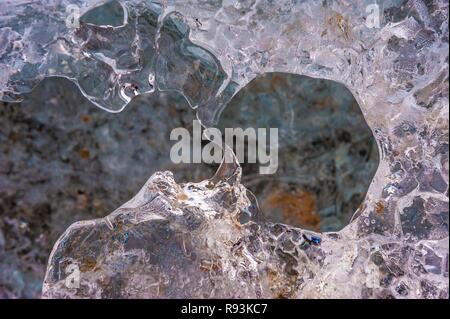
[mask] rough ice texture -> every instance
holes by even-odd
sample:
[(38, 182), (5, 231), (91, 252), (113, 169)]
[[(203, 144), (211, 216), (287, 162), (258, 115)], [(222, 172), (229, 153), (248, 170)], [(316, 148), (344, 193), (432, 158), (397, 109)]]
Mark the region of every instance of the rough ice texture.
[[(100, 107), (113, 111), (122, 110), (132, 96), (157, 89), (181, 91), (205, 125), (214, 125), (227, 101), (256, 75), (267, 72), (285, 72), (335, 80), (345, 85), (355, 97), (377, 141), (381, 157), (379, 166), (365, 199), (348, 226), (338, 233), (323, 233), (320, 245), (309, 244), (299, 229), (252, 218), (245, 224), (235, 217), (257, 208), (239, 181), (240, 169), (234, 166), (223, 176), (198, 184), (175, 184), (169, 173), (155, 173), (135, 198), (104, 219), (75, 223), (56, 243), (49, 262), (43, 292), (45, 297), (259, 297), (448, 298), (448, 5), (448, 1), (383, 1), (381, 28), (368, 28), (365, 23), (367, 2), (319, 1), (287, 2), (251, 1), (240, 2), (168, 1), (162, 6), (152, 2), (122, 1), (128, 22), (116, 28), (83, 24), (76, 30), (67, 28), (64, 23), (66, 1), (4, 2), (0, 26), (0, 85), (4, 100), (16, 100), (45, 76), (65, 76), (77, 83), (84, 94)], [(69, 263), (79, 264), (81, 271), (81, 289), (71, 290), (64, 285), (65, 267)], [(96, 1), (84, 1), (85, 8), (92, 6)]]

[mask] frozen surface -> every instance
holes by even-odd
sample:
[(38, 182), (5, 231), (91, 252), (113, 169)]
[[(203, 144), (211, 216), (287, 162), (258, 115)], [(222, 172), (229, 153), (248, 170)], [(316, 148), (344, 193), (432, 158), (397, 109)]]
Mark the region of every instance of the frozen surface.
[[(365, 199), (348, 226), (339, 232), (322, 234), (320, 244), (310, 244), (311, 234), (290, 226), (268, 223), (256, 218), (256, 205), (240, 183), (240, 167), (223, 168), (214, 179), (197, 184), (176, 184), (169, 173), (155, 173), (136, 197), (104, 219), (75, 223), (56, 243), (49, 262), (43, 292), (45, 297), (280, 297), (304, 298), (349, 297), (448, 298), (448, 1), (385, 1), (381, 3), (380, 27), (367, 27), (367, 2), (331, 1), (327, 2), (253, 1), (238, 2), (168, 1), (161, 5), (148, 1), (122, 1), (126, 22), (121, 26), (111, 27), (81, 23), (79, 28), (66, 27), (66, 4), (77, 3), (83, 12), (97, 1), (49, 1), (21, 2), (3, 1), (0, 21), (0, 87), (4, 101), (17, 100), (45, 76), (64, 76), (77, 83), (84, 95), (100, 107), (115, 112), (122, 110), (133, 96), (158, 90), (175, 90), (183, 94), (205, 126), (215, 125), (229, 99), (257, 75), (268, 72), (284, 72), (334, 80), (345, 85), (355, 97), (378, 143), (380, 164)], [(81, 271), (81, 289), (71, 289), (65, 285), (67, 264), (77, 264)], [(251, 220), (241, 225), (242, 214)]]

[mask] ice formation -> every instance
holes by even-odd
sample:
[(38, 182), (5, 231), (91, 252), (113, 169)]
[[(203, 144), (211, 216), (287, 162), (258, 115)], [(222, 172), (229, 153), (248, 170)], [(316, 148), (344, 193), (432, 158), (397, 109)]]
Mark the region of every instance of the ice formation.
[[(448, 298), (448, 176), (448, 1), (381, 1), (374, 7), (372, 1), (168, 1), (160, 3), (149, 1), (120, 1), (124, 20), (115, 26), (81, 22), (75, 27), (67, 22), (68, 4), (77, 5), (81, 14), (100, 3), (96, 1), (3, 1), (0, 23), (0, 87), (3, 101), (17, 101), (44, 77), (63, 76), (75, 82), (86, 97), (103, 109), (115, 112), (121, 111), (134, 96), (159, 90), (174, 90), (182, 93), (205, 126), (215, 125), (228, 101), (256, 75), (269, 72), (286, 72), (333, 80), (344, 84), (354, 95), (378, 143), (380, 163), (366, 197), (349, 225), (337, 233), (315, 234), (291, 226), (270, 223), (259, 218), (257, 202), (240, 182), (241, 170), (238, 165), (223, 165), (214, 177), (201, 183), (176, 184), (169, 172), (155, 173), (135, 197), (105, 218), (73, 224), (57, 242), (50, 257), (43, 292), (44, 297), (216, 297), (361, 298)], [(68, 265), (79, 266), (81, 282), (78, 289), (66, 284)], [(372, 15), (370, 8), (379, 8), (379, 27)]]
[[(177, 182), (197, 182), (210, 178), (217, 169), (217, 165), (199, 164), (174, 164), (170, 159), (170, 149), (173, 144), (167, 142), (173, 128), (182, 127), (190, 131), (196, 114), (178, 92), (157, 92), (136, 97), (119, 115), (101, 110), (91, 103), (69, 80), (54, 77), (45, 79), (19, 103), (0, 103), (0, 298), (40, 298), (49, 254), (55, 242), (73, 222), (106, 216), (104, 212), (111, 212), (136, 194), (151, 174), (157, 171), (171, 170)], [(261, 214), (270, 221), (317, 231), (338, 231), (349, 223), (352, 214), (362, 202), (378, 165), (378, 154), (376, 142), (364, 119), (357, 103), (345, 87), (332, 81), (282, 73), (269, 73), (260, 76), (245, 87), (230, 101), (220, 118), (218, 127), (256, 127), (275, 126), (279, 128), (279, 166), (276, 175), (260, 176), (258, 164), (242, 164), (242, 184), (257, 196)]]

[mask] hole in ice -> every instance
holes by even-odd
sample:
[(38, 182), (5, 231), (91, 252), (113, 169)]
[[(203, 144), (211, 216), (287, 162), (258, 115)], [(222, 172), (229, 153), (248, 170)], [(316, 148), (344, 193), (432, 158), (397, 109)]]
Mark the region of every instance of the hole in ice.
[(273, 175), (260, 175), (259, 170), (260, 164), (241, 163), (243, 171), (243, 184), (251, 190), (258, 199), (262, 214), (270, 221), (283, 223), (318, 231), (338, 231), (348, 224), (353, 214), (363, 200), (377, 168), (379, 157), (376, 142), (354, 97), (345, 86), (332, 81), (282, 73), (270, 73), (255, 79), (239, 92), (225, 109), (219, 122), (219, 127), (223, 132), (225, 127), (232, 128), (278, 128), (278, 171)]

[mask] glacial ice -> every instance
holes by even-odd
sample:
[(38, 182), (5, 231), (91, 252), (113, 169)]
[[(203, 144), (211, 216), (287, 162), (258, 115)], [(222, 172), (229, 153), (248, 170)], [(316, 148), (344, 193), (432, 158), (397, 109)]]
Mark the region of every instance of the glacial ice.
[[(118, 26), (99, 25), (81, 22), (78, 28), (66, 25), (68, 4), (78, 5), (81, 15), (102, 2), (96, 1), (2, 1), (0, 24), (0, 96), (3, 101), (17, 101), (44, 77), (61, 76), (75, 82), (86, 97), (100, 107), (111, 112), (120, 112), (134, 96), (159, 90), (174, 90), (182, 93), (205, 126), (214, 126), (231, 97), (258, 75), (269, 72), (284, 72), (334, 80), (345, 85), (355, 96), (380, 148), (380, 163), (366, 197), (349, 225), (339, 232), (318, 234), (287, 225), (270, 223), (259, 218), (257, 202), (240, 182), (241, 172), (239, 165), (223, 164), (214, 177), (201, 183), (176, 184), (169, 172), (156, 172), (135, 197), (105, 218), (73, 224), (56, 243), (49, 261), (43, 292), (43, 297), (236, 297), (341, 298), (448, 298), (448, 194), (449, 172), (448, 143), (448, 1), (394, 0), (380, 1), (380, 26), (368, 25), (370, 1), (217, 1), (120, 1), (126, 22)], [(68, 288), (66, 266), (77, 264), (81, 272), (80, 289)], [(312, 237), (321, 239), (319, 243), (311, 242)], [(250, 221), (240, 220), (247, 215)]]

